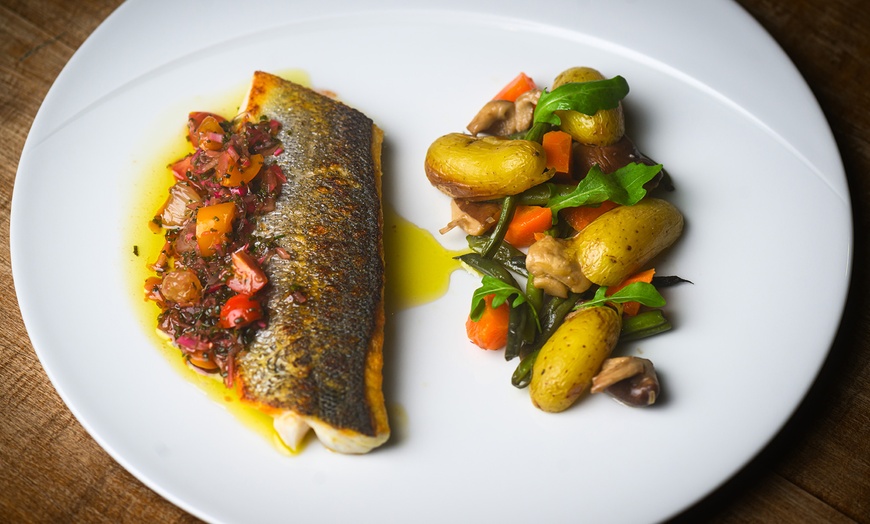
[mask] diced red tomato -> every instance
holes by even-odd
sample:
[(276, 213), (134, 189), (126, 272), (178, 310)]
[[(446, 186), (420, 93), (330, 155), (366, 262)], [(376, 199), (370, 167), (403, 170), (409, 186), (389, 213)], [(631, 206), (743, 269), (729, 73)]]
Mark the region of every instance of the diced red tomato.
[(227, 282), (228, 287), (237, 293), (247, 295), (253, 295), (265, 286), (268, 281), (267, 277), (255, 259), (248, 253), (244, 251), (238, 251), (233, 253), (231, 257), (233, 268), (233, 275)]
[(221, 326), (227, 329), (237, 328), (246, 326), (263, 317), (263, 312), (261, 304), (249, 296), (243, 294), (239, 294), (230, 298), (221, 309), (220, 318), (220, 322)]
[(191, 154), (173, 163), (170, 167), (176, 180), (182, 181), (183, 180), (189, 180), (187, 175), (191, 170), (191, 160), (193, 155)]

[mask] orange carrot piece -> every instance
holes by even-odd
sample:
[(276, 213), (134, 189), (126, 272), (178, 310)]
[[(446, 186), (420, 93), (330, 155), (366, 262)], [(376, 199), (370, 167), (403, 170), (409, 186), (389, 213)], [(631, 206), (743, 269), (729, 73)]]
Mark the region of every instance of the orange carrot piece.
[[(651, 283), (656, 270), (653, 268), (635, 274), (626, 278), (624, 281), (608, 290), (608, 296), (616, 292), (633, 283), (640, 282)], [(633, 316), (637, 314), (641, 304), (638, 302), (627, 302), (623, 304), (623, 313), (629, 316)]]
[(603, 202), (598, 206), (584, 206), (562, 209), (561, 214), (562, 218), (573, 228), (577, 231), (580, 231), (587, 226), (594, 220), (603, 214), (619, 205), (609, 200)]
[(507, 342), (510, 311), (510, 306), (506, 303), (501, 304), (498, 308), (492, 308), (492, 301), (495, 295), (488, 295), (484, 297), (485, 303), (485, 309), (479, 320), (475, 322), (469, 317), (466, 322), (466, 329), (469, 340), (482, 349), (497, 350), (505, 346)]
[(509, 225), (505, 235), (505, 240), (512, 245), (516, 247), (523, 247), (530, 246), (535, 240), (535, 233), (542, 233), (552, 227), (552, 209), (540, 206), (517, 205), (513, 218)]
[(534, 81), (524, 73), (521, 73), (505, 86), (492, 100), (505, 100), (513, 102), (522, 94), (528, 91), (536, 88)]
[(546, 155), (546, 168), (553, 168), (559, 173), (570, 173), (572, 154), (572, 136), (565, 132), (560, 130), (555, 130), (543, 134), (542, 145)]

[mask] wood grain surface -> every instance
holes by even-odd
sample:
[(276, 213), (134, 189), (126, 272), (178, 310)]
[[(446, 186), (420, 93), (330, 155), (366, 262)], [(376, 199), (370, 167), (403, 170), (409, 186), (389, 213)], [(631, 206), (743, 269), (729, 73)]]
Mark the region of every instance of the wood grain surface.
[[(854, 276), (845, 317), (828, 362), (799, 412), (759, 457), (724, 486), (677, 518), (677, 522), (743, 523), (748, 522), (870, 522), (870, 279), (867, 237), (870, 200), (870, 3), (863, 0), (738, 0), (741, 5), (775, 38), (806, 78), (831, 125), (843, 159), (851, 191), (855, 224)], [(20, 318), (11, 274), (9, 244), (9, 211), (18, 161), (27, 134), (43, 98), (59, 72), (90, 33), (121, 3), (117, 0), (0, 0), (0, 174), (0, 290), (2, 346), (0, 350), (0, 522), (162, 522), (198, 522), (194, 518), (154, 493), (110, 458), (79, 424), (59, 398), (38, 361)]]

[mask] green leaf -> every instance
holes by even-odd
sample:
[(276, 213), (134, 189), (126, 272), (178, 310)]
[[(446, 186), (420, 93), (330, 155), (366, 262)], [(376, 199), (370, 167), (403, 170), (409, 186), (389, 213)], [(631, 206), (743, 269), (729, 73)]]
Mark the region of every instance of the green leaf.
[(634, 282), (621, 289), (615, 293), (609, 296), (606, 295), (607, 291), (607, 287), (601, 287), (596, 290), (593, 298), (578, 305), (577, 308), (599, 306), (609, 303), (616, 303), (637, 302), (649, 307), (662, 307), (666, 305), (666, 301), (653, 285), (645, 282)]
[(646, 191), (643, 186), (657, 175), (663, 169), (661, 164), (650, 166), (640, 163), (631, 163), (607, 175), (595, 164), (578, 184), (573, 191), (565, 195), (558, 195), (548, 199), (547, 206), (553, 211), (554, 217), (561, 209), (588, 205), (596, 205), (609, 200), (621, 205), (634, 205), (646, 195)]
[(534, 123), (546, 122), (555, 125), (560, 125), (561, 121), (554, 111), (565, 110), (573, 110), (589, 115), (593, 115), (598, 111), (604, 109), (612, 109), (618, 106), (619, 102), (629, 93), (629, 87), (627, 82), (622, 76), (617, 76), (610, 79), (564, 84), (551, 91), (544, 91), (538, 101), (534, 115)]
[[(484, 298), (488, 295), (494, 295), (492, 302), (492, 307), (497, 308), (509, 300), (511, 296), (516, 295), (510, 305), (515, 308), (527, 302), (525, 294), (518, 288), (488, 275), (482, 276), (482, 285), (473, 292), (472, 300), (470, 317), (472, 321), (479, 321), (485, 308), (485, 302)], [(540, 323), (536, 309), (529, 304), (529, 310), (532, 314), (540, 331)]]
[(609, 297), (610, 301), (622, 303), (629, 302), (637, 302), (649, 307), (662, 307), (666, 305), (666, 301), (653, 285), (645, 282), (634, 282), (621, 289)]
[(484, 310), (484, 298), (488, 295), (494, 295), (492, 302), (492, 307), (496, 308), (507, 301), (513, 295), (518, 295), (513, 304), (515, 307), (525, 301), (525, 295), (519, 289), (500, 280), (485, 274), (482, 278), (482, 284), (479, 288), (475, 290), (472, 296), (471, 317), (472, 321), (478, 321)]

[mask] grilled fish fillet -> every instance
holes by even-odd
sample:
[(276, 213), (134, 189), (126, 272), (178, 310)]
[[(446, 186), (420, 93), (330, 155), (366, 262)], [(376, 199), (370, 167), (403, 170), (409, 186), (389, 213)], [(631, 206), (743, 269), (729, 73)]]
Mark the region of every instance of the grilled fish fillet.
[(384, 269), (381, 198), (381, 130), (361, 112), (295, 83), (258, 71), (241, 109), (255, 120), (265, 116), (280, 121), (283, 152), (276, 158), (287, 178), (273, 211), (255, 219), (255, 237), (276, 242), (290, 257), (273, 257), (264, 267), (271, 284), (267, 298), (269, 325), (260, 331), (237, 362), (235, 378), (242, 397), (274, 416), (274, 427), (287, 446), (294, 450), (311, 428), (325, 447), (341, 453), (365, 453), (387, 441), (390, 434), (382, 389), (384, 314)]

